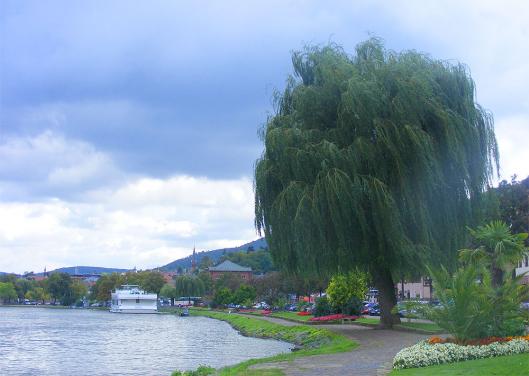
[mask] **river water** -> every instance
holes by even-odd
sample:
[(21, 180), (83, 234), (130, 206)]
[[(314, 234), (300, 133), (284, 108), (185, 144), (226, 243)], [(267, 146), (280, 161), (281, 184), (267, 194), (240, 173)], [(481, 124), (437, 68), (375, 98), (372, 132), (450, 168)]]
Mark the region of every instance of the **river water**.
[(36, 308), (32, 307), (0, 307), (0, 375), (170, 375), (174, 369), (186, 370), (194, 369), (201, 365), (208, 365), (216, 368), (241, 362), (248, 359), (269, 356), (289, 351), (292, 345), (278, 341), (244, 337), (224, 322), (202, 317), (183, 317), (162, 314), (154, 315), (113, 314), (105, 311)]

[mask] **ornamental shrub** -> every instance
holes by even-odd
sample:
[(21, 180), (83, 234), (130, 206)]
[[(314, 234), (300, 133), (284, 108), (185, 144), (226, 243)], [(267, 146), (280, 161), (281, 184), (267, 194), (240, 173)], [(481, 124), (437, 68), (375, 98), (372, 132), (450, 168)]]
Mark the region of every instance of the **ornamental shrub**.
[(334, 309), (334, 310), (342, 312), (352, 308), (350, 307), (356, 303), (351, 299), (354, 297), (361, 301), (364, 298), (367, 291), (367, 286), (368, 276), (366, 273), (356, 270), (345, 274), (338, 274), (332, 277), (327, 288), (327, 294), (329, 301)]
[(461, 343), (471, 340), (490, 337), (498, 337), (515, 336), (524, 334), (524, 323), (521, 312), (520, 303), (529, 296), (529, 287), (519, 284), (521, 276), (514, 279), (506, 279), (502, 285), (496, 287), (492, 286), (490, 271), (485, 268), (474, 265), (467, 265), (450, 275), (445, 268), (435, 271), (429, 269), (436, 295), (440, 303), (439, 307), (425, 307), (426, 316), (455, 337)]
[(330, 303), (327, 297), (323, 296), (316, 299), (315, 309), (314, 310), (313, 315), (316, 317), (326, 316), (331, 314), (334, 313), (334, 312)]
[(362, 307), (363, 307), (362, 300), (355, 296), (353, 296), (343, 305), (342, 310), (341, 310), (343, 314), (348, 315), (360, 315)]

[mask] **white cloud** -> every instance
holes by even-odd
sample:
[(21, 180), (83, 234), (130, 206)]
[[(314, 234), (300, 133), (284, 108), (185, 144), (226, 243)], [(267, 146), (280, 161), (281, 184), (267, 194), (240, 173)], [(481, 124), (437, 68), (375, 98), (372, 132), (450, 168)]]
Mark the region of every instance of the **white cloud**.
[(228, 245), (239, 245), (257, 237), (253, 228), (253, 197), (252, 182), (247, 178), (228, 180), (213, 180), (205, 177), (175, 176), (162, 179), (129, 176), (120, 171), (109, 157), (86, 142), (75, 141), (48, 131), (35, 137), (27, 138), (10, 138), (0, 145), (0, 156), (5, 162), (0, 165), (1, 186), (19, 188), (29, 179), (49, 190), (59, 186), (70, 186), (77, 191), (74, 198), (39, 198), (35, 195), (32, 200), (13, 200), (0, 202), (0, 271), (21, 272), (25, 270), (41, 271), (46, 266), (50, 268), (73, 265), (98, 265), (130, 268), (134, 266), (145, 268), (160, 266), (190, 253), (194, 244), (199, 250)]
[(36, 196), (41, 195), (53, 196), (54, 191), (58, 193), (71, 192), (77, 193), (100, 184), (108, 184), (124, 175), (117, 168), (109, 156), (97, 150), (90, 144), (83, 141), (68, 139), (50, 130), (45, 131), (32, 137), (14, 136), (4, 139), (0, 146), (0, 190), (4, 192), (3, 196), (19, 198), (27, 194)]
[(502, 178), (510, 181), (510, 177), (515, 174), (521, 179), (523, 179), (529, 176), (529, 149), (528, 145), (529, 133), (529, 115), (520, 115), (496, 119), (496, 132), (500, 151), (501, 173)]
[(139, 179), (117, 189), (95, 194), (83, 202), (71, 202), (60, 200), (32, 203), (0, 203), (0, 270), (21, 272), (25, 270), (42, 270), (44, 266), (53, 267), (84, 264), (93, 265), (146, 268), (159, 266), (189, 254), (194, 244), (200, 250), (242, 244), (257, 237), (253, 228), (253, 195), (251, 182), (247, 179), (217, 181), (208, 179), (185, 176), (176, 176), (166, 179)]

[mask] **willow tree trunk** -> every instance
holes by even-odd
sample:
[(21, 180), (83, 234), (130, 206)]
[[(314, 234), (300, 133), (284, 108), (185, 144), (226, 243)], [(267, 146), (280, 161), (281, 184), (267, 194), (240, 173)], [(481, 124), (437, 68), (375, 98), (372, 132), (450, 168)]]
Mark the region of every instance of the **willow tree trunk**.
[(381, 267), (376, 269), (373, 273), (374, 281), (379, 293), (380, 319), (380, 328), (391, 328), (395, 324), (400, 324), (400, 319), (398, 314), (392, 314), (392, 310), (397, 302), (395, 294), (395, 285), (389, 268), (385, 267)]

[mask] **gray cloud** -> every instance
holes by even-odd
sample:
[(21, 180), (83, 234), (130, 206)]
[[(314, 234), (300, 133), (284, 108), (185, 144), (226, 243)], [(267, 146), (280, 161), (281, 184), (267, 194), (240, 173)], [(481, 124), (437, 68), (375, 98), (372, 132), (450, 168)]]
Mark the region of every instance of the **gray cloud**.
[[(190, 238), (208, 248), (235, 244), (253, 238), (251, 185), (252, 165), (263, 149), (256, 132), (272, 109), (271, 98), (274, 88), (281, 89), (290, 70), (290, 50), (301, 48), (305, 43), (322, 44), (335, 40), (349, 52), (371, 32), (385, 39), (388, 48), (427, 51), (435, 58), (452, 59), (468, 63), (476, 83), (479, 102), (495, 114), (504, 176), (529, 176), (525, 143), (529, 136), (529, 76), (527, 43), (529, 7), (522, 2), (468, 1), (429, 2), (339, 1), (323, 6), (321, 2), (301, 1), (238, 2), (118, 1), (4, 1), (0, 1), (0, 205), (4, 205), (0, 215), (0, 270), (17, 266), (17, 254), (33, 254), (37, 263), (44, 263), (48, 254), (55, 266), (89, 262), (92, 248), (95, 263), (118, 266), (130, 249), (140, 267), (167, 261), (189, 250)], [(201, 202), (219, 191), (228, 196), (243, 185), (247, 193), (226, 201), (218, 200), (205, 207)], [(166, 201), (153, 204), (153, 196), (145, 197), (136, 188), (144, 184), (165, 187), (157, 191)], [(202, 185), (209, 187), (197, 199), (181, 187), (196, 190)], [(121, 192), (128, 189), (136, 202), (125, 201)], [(182, 203), (169, 194), (174, 191), (193, 204)], [(98, 240), (82, 243), (107, 227)], [(164, 210), (171, 205), (179, 209), (180, 216)], [(110, 226), (120, 221), (127, 224), (123, 229)]]

